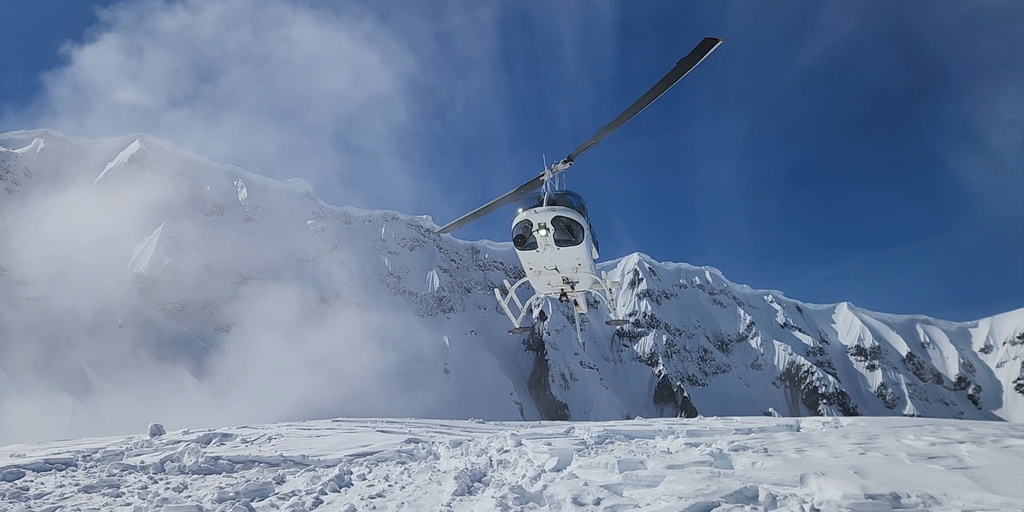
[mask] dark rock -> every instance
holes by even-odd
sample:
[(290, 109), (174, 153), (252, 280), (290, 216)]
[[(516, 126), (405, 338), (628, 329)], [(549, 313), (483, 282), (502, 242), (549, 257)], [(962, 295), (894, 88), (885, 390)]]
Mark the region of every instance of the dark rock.
[(158, 423), (150, 423), (148, 430), (148, 434), (150, 438), (153, 438), (165, 435), (166, 431), (162, 425)]
[(541, 342), (535, 356), (533, 369), (530, 374), (527, 381), (527, 387), (543, 420), (567, 420), (571, 417), (568, 405), (557, 398), (552, 391), (550, 370), (545, 345)]

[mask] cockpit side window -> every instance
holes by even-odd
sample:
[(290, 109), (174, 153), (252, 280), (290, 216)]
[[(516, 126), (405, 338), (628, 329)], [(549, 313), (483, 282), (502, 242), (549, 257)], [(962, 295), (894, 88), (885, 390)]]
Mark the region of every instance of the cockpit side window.
[(582, 244), (585, 238), (586, 232), (583, 225), (577, 221), (568, 217), (557, 215), (551, 219), (554, 242), (557, 247), (572, 247)]
[(533, 224), (529, 219), (525, 219), (514, 225), (512, 232), (512, 240), (516, 249), (522, 251), (536, 250), (538, 247), (538, 243), (533, 231)]

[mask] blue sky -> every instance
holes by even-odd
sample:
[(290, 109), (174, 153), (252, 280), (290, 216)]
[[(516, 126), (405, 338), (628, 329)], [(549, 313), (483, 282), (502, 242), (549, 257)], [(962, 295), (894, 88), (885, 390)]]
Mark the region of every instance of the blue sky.
[[(542, 153), (550, 160), (563, 156), (625, 108), (706, 35), (725, 39), (717, 51), (659, 101), (579, 160), (568, 176), (568, 185), (588, 199), (606, 260), (640, 250), (658, 259), (718, 267), (732, 280), (811, 302), (850, 301), (867, 309), (966, 320), (1024, 307), (1024, 4), (1018, 1), (902, 3), (868, 1), (819, 3), (711, 2), (701, 5), (678, 2), (561, 2), (301, 3), (280, 0), (122, 3), (98, 17), (97, 3), (6, 0), (0, 8), (0, 130), (52, 127), (80, 136), (106, 136), (137, 131), (152, 132), (205, 155), (278, 178), (304, 177), (326, 202), (431, 215), (441, 225), (539, 173)], [(506, 210), (457, 232), (459, 237), (505, 240), (511, 212)]]

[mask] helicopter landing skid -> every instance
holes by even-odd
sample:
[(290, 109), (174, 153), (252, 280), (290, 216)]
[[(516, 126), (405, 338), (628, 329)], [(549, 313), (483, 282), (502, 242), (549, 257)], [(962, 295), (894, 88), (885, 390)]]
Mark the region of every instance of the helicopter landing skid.
[[(506, 280), (502, 280), (507, 292), (503, 295), (500, 289), (495, 288), (494, 292), (500, 306), (514, 327), (508, 331), (510, 335), (527, 333), (533, 330), (534, 326), (522, 326), (527, 314), (539, 307), (539, 302), (546, 294), (534, 293), (524, 304), (515, 293), (518, 288), (529, 281), (529, 277), (524, 277), (512, 285)], [(600, 277), (585, 272), (584, 276), (593, 278), (594, 283), (590, 289), (577, 292), (578, 296), (584, 296), (587, 291), (601, 298), (607, 307), (611, 318), (604, 323), (610, 326), (620, 326), (628, 324), (629, 320), (619, 319), (613, 292), (620, 286), (619, 282), (610, 280), (605, 271)], [(573, 301), (575, 307), (578, 341), (583, 345), (582, 337), (579, 331), (579, 322), (578, 317), (581, 312), (585, 313), (586, 309), (574, 296)]]

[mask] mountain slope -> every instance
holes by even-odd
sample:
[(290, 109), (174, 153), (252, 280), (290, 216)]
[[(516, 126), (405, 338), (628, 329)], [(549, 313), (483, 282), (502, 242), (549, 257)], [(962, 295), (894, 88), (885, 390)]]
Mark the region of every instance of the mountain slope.
[[(545, 320), (531, 335), (509, 336), (492, 289), (523, 276), (510, 244), (438, 236), (430, 218), (326, 205), (302, 179), (279, 182), (196, 156), (148, 134), (93, 140), (43, 130), (0, 134), (0, 258), (0, 328), (0, 442), (136, 430), (159, 418), (173, 427), (355, 415), (506, 419), (605, 419), (685, 415), (898, 415), (1024, 421), (1024, 308), (965, 324), (869, 312), (849, 304), (813, 305), (729, 282), (714, 268), (659, 262), (639, 253), (599, 265), (622, 284), (616, 301), (629, 326), (608, 328), (598, 307), (580, 320), (585, 346), (577, 344), (571, 311), (556, 302), (545, 303)], [(36, 430), (40, 418), (57, 419), (52, 430)]]

